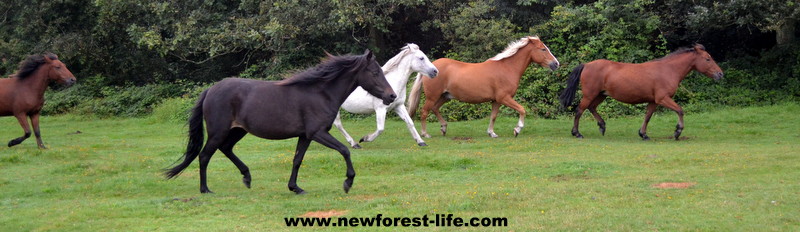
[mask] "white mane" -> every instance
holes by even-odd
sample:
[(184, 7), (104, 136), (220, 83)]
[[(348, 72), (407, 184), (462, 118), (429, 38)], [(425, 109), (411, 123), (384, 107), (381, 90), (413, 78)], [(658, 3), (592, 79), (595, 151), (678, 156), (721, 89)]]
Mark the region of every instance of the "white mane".
[(525, 46), (532, 40), (539, 40), (539, 36), (535, 36), (531, 37), (524, 37), (517, 41), (509, 43), (509, 44), (505, 50), (493, 57), (488, 60), (498, 61), (512, 56), (521, 48)]
[(400, 53), (399, 53), (388, 61), (382, 67), (383, 72), (384, 70), (384, 74), (398, 67), (403, 58), (404, 57), (414, 51), (419, 49), (418, 45), (412, 43), (408, 43), (407, 45), (402, 48)]

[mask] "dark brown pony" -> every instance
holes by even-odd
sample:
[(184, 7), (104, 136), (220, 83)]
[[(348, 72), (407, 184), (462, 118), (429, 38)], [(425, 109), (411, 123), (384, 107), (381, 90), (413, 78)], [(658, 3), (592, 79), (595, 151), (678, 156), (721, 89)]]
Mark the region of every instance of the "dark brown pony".
[(645, 140), (650, 140), (645, 131), (649, 121), (657, 106), (661, 105), (675, 111), (680, 118), (673, 136), (677, 141), (684, 127), (683, 117), (684, 113), (681, 107), (672, 99), (680, 83), (690, 71), (695, 70), (717, 81), (723, 77), (723, 72), (713, 59), (706, 51), (703, 45), (695, 44), (694, 46), (680, 49), (662, 58), (647, 62), (638, 64), (623, 63), (606, 60), (597, 60), (577, 66), (569, 76), (568, 85), (560, 97), (561, 104), (565, 108), (572, 104), (579, 81), (582, 87), (583, 96), (576, 110), (572, 135), (579, 138), (583, 137), (578, 129), (581, 115), (588, 108), (597, 121), (601, 134), (605, 134), (605, 122), (597, 112), (596, 108), (608, 95), (619, 101), (630, 104), (648, 103), (647, 110), (643, 124), (638, 135)]
[(419, 103), (420, 93), (420, 85), (424, 86), (426, 100), (421, 112), (421, 136), (430, 137), (426, 129), (428, 113), (432, 110), (440, 122), (442, 135), (446, 134), (447, 123), (440, 113), (440, 107), (451, 99), (456, 99), (460, 101), (475, 104), (486, 102), (492, 102), (492, 111), (487, 132), (491, 137), (497, 137), (494, 131), (494, 123), (501, 104), (516, 110), (519, 114), (519, 120), (517, 126), (514, 130), (514, 136), (518, 135), (523, 127), (526, 114), (525, 108), (513, 99), (519, 85), (521, 77), (530, 64), (535, 62), (544, 67), (548, 67), (553, 70), (559, 68), (559, 62), (551, 53), (548, 47), (537, 37), (525, 37), (510, 44), (504, 51), (492, 58), (482, 63), (467, 63), (445, 58), (439, 59), (433, 62), (440, 74), (434, 79), (418, 76), (412, 88), (409, 98), (409, 113), (413, 116)]
[[(221, 81), (203, 92), (192, 111), (189, 121), (189, 141), (182, 162), (164, 173), (169, 178), (174, 177), (184, 170), (198, 155), (200, 164), (200, 193), (212, 193), (207, 186), (206, 169), (213, 154), (219, 150), (237, 166), (243, 176), (243, 182), (249, 189), (251, 180), (249, 169), (233, 152), (234, 145), (248, 133), (262, 138), (274, 140), (299, 137), (294, 158), (292, 172), (288, 185), (288, 189), (298, 194), (305, 193), (296, 183), (297, 175), (305, 153), (312, 140), (338, 151), (344, 158), (347, 167), (346, 178), (343, 187), (345, 192), (349, 191), (355, 175), (348, 148), (332, 136), (329, 131), (342, 103), (359, 85), (371, 94), (378, 97), (387, 105), (395, 100), (396, 96), (371, 52), (367, 51), (365, 55), (353, 56), (329, 56), (327, 60), (315, 67), (278, 82), (235, 78), (229, 78)], [(204, 118), (207, 128), (208, 138), (203, 148), (203, 122)]]
[(46, 149), (42, 141), (39, 126), (39, 116), (44, 103), (44, 93), (50, 83), (55, 82), (69, 86), (76, 82), (76, 78), (58, 58), (55, 54), (49, 53), (42, 55), (30, 55), (27, 59), (20, 63), (18, 72), (7, 78), (0, 79), (0, 116), (15, 116), (24, 131), (24, 136), (9, 141), (8, 146), (10, 147), (19, 144), (31, 136), (31, 131), (27, 119), (29, 116), (39, 148)]

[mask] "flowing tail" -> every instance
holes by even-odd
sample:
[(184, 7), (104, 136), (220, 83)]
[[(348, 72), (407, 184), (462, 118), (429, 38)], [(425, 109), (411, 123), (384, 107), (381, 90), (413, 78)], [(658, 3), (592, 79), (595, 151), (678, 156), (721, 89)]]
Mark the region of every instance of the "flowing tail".
[(173, 178), (180, 174), (184, 169), (188, 167), (199, 154), (202, 148), (204, 139), (203, 114), (203, 103), (206, 97), (208, 90), (204, 90), (201, 94), (195, 105), (191, 111), (191, 115), (188, 121), (189, 131), (188, 130), (189, 139), (186, 151), (183, 157), (183, 161), (179, 164), (171, 168), (167, 169), (164, 173), (167, 179)]
[(409, 95), (409, 101), (407, 107), (409, 111), (409, 116), (413, 117), (415, 114), (417, 109), (420, 102), (421, 95), (420, 93), (421, 91), (423, 75), (418, 73)]
[(565, 90), (561, 94), (559, 98), (562, 107), (565, 109), (571, 105), (573, 101), (579, 84), (582, 71), (584, 68), (584, 64), (580, 64), (580, 65), (574, 68), (572, 72), (571, 72), (567, 81), (567, 86)]

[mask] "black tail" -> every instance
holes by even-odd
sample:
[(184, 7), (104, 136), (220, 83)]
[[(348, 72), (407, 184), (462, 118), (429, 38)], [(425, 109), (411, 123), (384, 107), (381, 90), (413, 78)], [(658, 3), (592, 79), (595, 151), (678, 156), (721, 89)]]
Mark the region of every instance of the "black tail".
[(571, 105), (574, 99), (580, 80), (581, 73), (584, 68), (584, 64), (580, 64), (580, 65), (573, 69), (569, 76), (569, 78), (567, 81), (567, 86), (565, 90), (561, 94), (559, 98), (562, 107), (565, 109)]
[(204, 139), (203, 114), (203, 103), (206, 97), (208, 90), (204, 90), (201, 94), (195, 105), (191, 111), (191, 115), (188, 121), (188, 125), (189, 129), (188, 133), (189, 139), (186, 151), (182, 162), (174, 167), (167, 169), (164, 174), (168, 180), (178, 175), (187, 167), (188, 167), (199, 154), (202, 148)]

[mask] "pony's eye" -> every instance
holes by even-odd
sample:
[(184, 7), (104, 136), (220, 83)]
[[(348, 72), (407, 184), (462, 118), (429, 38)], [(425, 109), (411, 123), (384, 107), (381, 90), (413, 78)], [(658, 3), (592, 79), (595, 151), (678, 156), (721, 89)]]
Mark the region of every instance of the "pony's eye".
[(548, 51), (544, 48), (542, 49), (540, 50), (542, 51)]
[(424, 57), (420, 57), (419, 60), (424, 60)]
[(711, 59), (710, 58), (706, 58), (706, 61), (710, 61)]

